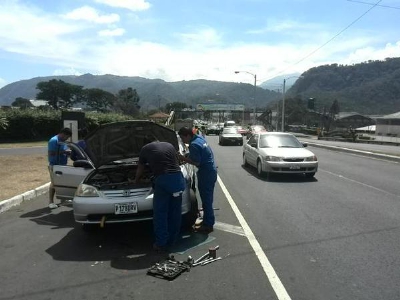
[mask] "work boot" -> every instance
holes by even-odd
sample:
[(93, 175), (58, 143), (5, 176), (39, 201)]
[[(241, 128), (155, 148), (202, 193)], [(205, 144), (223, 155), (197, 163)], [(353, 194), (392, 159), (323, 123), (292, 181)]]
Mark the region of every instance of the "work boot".
[(208, 226), (203, 224), (199, 227), (195, 228), (195, 232), (203, 233), (207, 234), (211, 232), (213, 232), (213, 226)]

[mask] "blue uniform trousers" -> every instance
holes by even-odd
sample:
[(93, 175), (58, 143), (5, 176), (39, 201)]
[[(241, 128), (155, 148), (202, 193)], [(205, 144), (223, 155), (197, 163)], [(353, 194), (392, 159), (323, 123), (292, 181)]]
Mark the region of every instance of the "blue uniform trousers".
[(208, 226), (213, 226), (215, 222), (214, 210), (213, 207), (214, 189), (217, 178), (217, 173), (216, 169), (212, 168), (208, 169), (204, 169), (200, 168), (197, 173), (198, 179), (198, 188), (202, 203), (203, 211), (203, 225)]
[[(178, 239), (181, 227), (182, 199), (182, 193), (185, 189), (185, 181), (181, 172), (175, 173), (168, 173), (157, 176), (154, 183), (153, 208), (153, 221), (155, 237), (155, 244), (161, 247), (171, 245)], [(175, 194), (179, 192), (179, 196)]]

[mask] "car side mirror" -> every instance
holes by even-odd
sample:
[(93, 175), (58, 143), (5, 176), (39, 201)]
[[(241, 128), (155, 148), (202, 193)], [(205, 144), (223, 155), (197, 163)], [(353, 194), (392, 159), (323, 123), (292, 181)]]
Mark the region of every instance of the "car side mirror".
[(306, 143), (302, 143), (303, 147), (307, 147), (309, 145)]
[(74, 161), (73, 164), (74, 167), (79, 167), (87, 169), (91, 169), (93, 168), (91, 164), (86, 160), (76, 160), (78, 161)]
[(258, 143), (253, 142), (249, 144), (251, 145), (250, 146), (254, 148), (256, 148), (257, 144)]

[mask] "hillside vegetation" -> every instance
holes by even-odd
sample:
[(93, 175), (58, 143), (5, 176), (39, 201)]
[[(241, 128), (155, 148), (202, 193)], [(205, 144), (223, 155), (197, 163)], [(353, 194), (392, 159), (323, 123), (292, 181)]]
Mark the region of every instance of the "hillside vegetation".
[(288, 92), (292, 96), (299, 96), (304, 99), (315, 98), (316, 110), (322, 110), (324, 106), (328, 109), (334, 100), (338, 100), (341, 111), (353, 111), (365, 114), (388, 114), (400, 111), (400, 58), (389, 58), (384, 61), (371, 61), (364, 63), (348, 66), (343, 66), (335, 64), (316, 67), (306, 71), (301, 79), (297, 80)]
[[(35, 99), (38, 92), (35, 87), (40, 82), (56, 79), (87, 88), (99, 88), (114, 94), (120, 90), (130, 87), (137, 90), (142, 110), (147, 111), (172, 102), (182, 102), (194, 107), (199, 103), (205, 103), (209, 102), (245, 104), (247, 108), (264, 108), (282, 99), (282, 93), (257, 87), (256, 102), (254, 102), (254, 86), (250, 84), (204, 80), (169, 82), (158, 79), (109, 75), (96, 75), (86, 74), (81, 76), (59, 76), (39, 77), (12, 83), (0, 89), (0, 106), (10, 105), (19, 97), (30, 99)], [(400, 58), (389, 58), (384, 61), (372, 61), (348, 66), (335, 64), (321, 66), (310, 69), (303, 74), (287, 92), (286, 96), (306, 100), (310, 98), (315, 98), (315, 107), (317, 111), (323, 111), (324, 107), (328, 110), (335, 99), (340, 104), (340, 111), (352, 111), (364, 114), (388, 114), (400, 111)]]

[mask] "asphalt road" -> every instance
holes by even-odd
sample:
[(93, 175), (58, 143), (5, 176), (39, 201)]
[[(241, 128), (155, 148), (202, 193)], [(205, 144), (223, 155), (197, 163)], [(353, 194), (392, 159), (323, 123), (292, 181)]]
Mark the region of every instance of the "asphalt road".
[(400, 206), (399, 163), (308, 146), (319, 157), (320, 167), (315, 179), (307, 180), (299, 176), (286, 177), (276, 176), (270, 181), (258, 178), (254, 169), (241, 167), (241, 146), (217, 146), (217, 137), (211, 135), (208, 140), (214, 150), (219, 169), (220, 184), (216, 186), (215, 202), (217, 223), (215, 231), (208, 236), (188, 233), (177, 249), (176, 258), (184, 261), (189, 254), (196, 258), (207, 251), (208, 247), (221, 245), (217, 253), (224, 259), (209, 265), (194, 268), (188, 273), (184, 273), (171, 282), (146, 275), (147, 269), (162, 258), (151, 252), (152, 232), (150, 223), (110, 226), (90, 234), (84, 233), (73, 220), (71, 207), (65, 206), (52, 211), (46, 208), (46, 195), (34, 201), (27, 202), (0, 215), (0, 245), (2, 252), (0, 263), (0, 299), (251, 299), (394, 299), (400, 299)]

